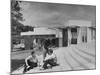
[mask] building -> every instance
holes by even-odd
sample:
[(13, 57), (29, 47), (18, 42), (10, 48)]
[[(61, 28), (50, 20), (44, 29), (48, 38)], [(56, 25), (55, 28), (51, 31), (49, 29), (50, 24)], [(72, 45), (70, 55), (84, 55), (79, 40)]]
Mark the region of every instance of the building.
[(49, 42), (51, 46), (60, 47), (66, 47), (72, 45), (76, 45), (82, 43), (86, 43), (91, 42), (91, 41), (96, 39), (96, 27), (92, 25), (92, 22), (91, 21), (79, 20), (70, 20), (63, 26), (65, 27), (57, 27), (53, 28), (45, 27), (40, 27), (34, 28), (34, 31), (25, 32), (21, 32), (21, 36), (23, 39), (21, 40), (24, 40), (25, 48), (26, 49), (32, 49), (36, 44), (37, 42), (39, 46), (40, 43), (40, 45), (43, 44), (43, 41), (48, 40), (49, 40)]
[(37, 43), (39, 45), (43, 45), (44, 41), (47, 40), (48, 40), (48, 41), (50, 44), (50, 46), (54, 46), (58, 47), (59, 46), (59, 42), (58, 44), (59, 40), (58, 42), (60, 34), (59, 30), (51, 28), (43, 27), (36, 27), (38, 28), (34, 28), (34, 31), (24, 32), (21, 33), (21, 35), (23, 38), (25, 46), (25, 49), (33, 49), (35, 45), (36, 47)]
[(67, 24), (66, 25), (65, 24), (66, 28), (63, 28), (63, 38), (64, 42), (63, 40), (63, 46), (68, 46), (72, 44), (76, 44), (85, 43), (91, 42), (91, 41), (96, 39), (96, 27), (92, 25), (92, 22), (91, 21), (77, 20), (69, 20)]

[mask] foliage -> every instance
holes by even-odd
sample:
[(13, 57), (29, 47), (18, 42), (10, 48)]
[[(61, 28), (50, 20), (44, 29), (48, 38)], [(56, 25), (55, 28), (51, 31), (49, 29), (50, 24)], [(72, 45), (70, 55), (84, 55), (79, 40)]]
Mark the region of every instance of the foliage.
[(32, 31), (33, 31), (33, 27), (29, 26), (24, 26), (21, 22), (21, 21), (25, 21), (23, 19), (23, 14), (21, 13), (22, 7), (21, 9), (20, 4), (23, 2), (15, 0), (11, 0), (11, 29), (12, 35), (20, 35), (21, 32)]

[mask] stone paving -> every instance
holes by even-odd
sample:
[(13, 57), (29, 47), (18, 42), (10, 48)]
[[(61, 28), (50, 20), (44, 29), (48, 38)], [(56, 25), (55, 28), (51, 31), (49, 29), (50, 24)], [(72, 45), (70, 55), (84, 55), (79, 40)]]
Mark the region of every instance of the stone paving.
[[(46, 72), (61, 71), (66, 71), (81, 70), (86, 70), (95, 69), (96, 68), (95, 63), (96, 63), (95, 58), (96, 58), (95, 51), (96, 53), (95, 49), (95, 45), (93, 43), (90, 45), (85, 44), (81, 45), (71, 45), (68, 47), (62, 47), (58, 48), (54, 51), (57, 56), (58, 62), (60, 65), (52, 68), (52, 69), (43, 70), (39, 70), (39, 68), (38, 67), (27, 72), (28, 73), (33, 73), (42, 72)], [(12, 72), (12, 74), (21, 74), (23, 70), (23, 67), (20, 67), (20, 68)]]

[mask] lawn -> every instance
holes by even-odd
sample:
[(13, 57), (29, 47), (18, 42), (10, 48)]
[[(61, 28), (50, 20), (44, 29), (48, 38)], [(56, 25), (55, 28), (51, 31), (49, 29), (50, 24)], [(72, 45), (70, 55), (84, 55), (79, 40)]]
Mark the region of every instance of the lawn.
[(12, 60), (11, 61), (11, 72), (17, 69), (23, 65), (25, 63), (24, 59), (16, 60), (18, 59), (14, 59)]

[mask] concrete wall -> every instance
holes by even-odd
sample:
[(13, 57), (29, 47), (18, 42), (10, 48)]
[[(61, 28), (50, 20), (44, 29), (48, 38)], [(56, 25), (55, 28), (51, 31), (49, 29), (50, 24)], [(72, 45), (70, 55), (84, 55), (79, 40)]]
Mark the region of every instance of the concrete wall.
[(91, 27), (92, 26), (92, 22), (91, 21), (81, 20), (69, 20), (67, 24), (64, 25), (67, 26), (73, 26), (86, 27)]
[(92, 38), (91, 35), (92, 37), (91, 30), (90, 28), (87, 28), (87, 42), (91, 42), (92, 40)]
[[(78, 45), (79, 43), (83, 43), (82, 39), (83, 41), (82, 37), (84, 36), (85, 40), (88, 42), (90, 42), (92, 38), (91, 35), (92, 37), (91, 33), (91, 29), (90, 28), (88, 28), (92, 26), (92, 22), (91, 21), (81, 20), (69, 20), (65, 26), (67, 27), (71, 27), (69, 28), (68, 29), (68, 45), (72, 44), (70, 43), (71, 41), (72, 36), (70, 35), (72, 35), (71, 32), (70, 28), (75, 27), (77, 27), (77, 36), (78, 34), (77, 41)], [(93, 33), (93, 35), (94, 35), (94, 34)]]

